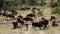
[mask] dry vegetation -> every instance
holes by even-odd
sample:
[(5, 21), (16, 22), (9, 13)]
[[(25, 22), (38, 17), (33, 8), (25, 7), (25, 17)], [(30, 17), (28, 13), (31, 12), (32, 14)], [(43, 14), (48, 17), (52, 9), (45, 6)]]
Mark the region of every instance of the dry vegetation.
[[(51, 22), (49, 22), (48, 26), (50, 27), (44, 30), (39, 30), (39, 28), (37, 27), (32, 28), (30, 24), (29, 26), (29, 30), (28, 31), (24, 31), (26, 30), (25, 26), (18, 28), (14, 30), (12, 24), (0, 24), (0, 34), (60, 34), (60, 25), (59, 24), (60, 24), (59, 22), (58, 25), (59, 25), (59, 26), (55, 27), (53, 27), (51, 26)], [(45, 7), (38, 7), (41, 8), (45, 8), (41, 10), (45, 11), (43, 13), (43, 17), (44, 17), (49, 20), (51, 15), (52, 15), (51, 12), (51, 8), (49, 7), (43, 6)], [(18, 11), (18, 15), (16, 17), (19, 15), (23, 15), (25, 18), (26, 14), (31, 13), (31, 10), (26, 10), (28, 11)], [(42, 16), (38, 17), (37, 17), (36, 21), (39, 21), (41, 17)], [(59, 15), (58, 15), (52, 14), (55, 15), (57, 17), (57, 21), (60, 17)], [(1, 20), (2, 18), (5, 19), (4, 17), (0, 17)], [(46, 2), (47, 2), (47, 1), (46, 0)], [(58, 19), (58, 17), (59, 17), (59, 18)]]
[[(38, 30), (40, 29), (36, 27), (32, 28), (30, 24), (29, 26), (29, 30), (28, 31), (24, 31), (26, 30), (25, 27), (25, 26), (18, 28), (14, 30), (15, 29), (11, 29), (13, 28), (12, 24), (0, 24), (0, 34), (60, 34), (60, 25), (57, 27), (52, 27), (51, 25), (51, 21), (49, 24), (49, 28), (44, 30)], [(47, 7), (46, 6), (44, 10), (43, 8), (44, 12), (43, 13), (43, 17), (46, 17), (46, 19), (49, 19), (51, 15), (51, 11), (50, 13), (51, 9)], [(18, 11), (18, 15), (22, 14), (24, 16), (29, 13), (31, 13), (31, 11), (21, 11), (23, 12)], [(39, 18), (42, 18), (40, 17), (39, 17), (36, 19), (38, 22)], [(59, 22), (59, 24), (60, 24), (60, 23)]]

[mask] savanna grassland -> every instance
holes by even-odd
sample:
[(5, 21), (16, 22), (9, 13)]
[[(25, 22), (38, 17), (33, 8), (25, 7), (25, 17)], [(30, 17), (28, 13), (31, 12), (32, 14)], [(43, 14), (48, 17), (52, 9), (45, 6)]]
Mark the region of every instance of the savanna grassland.
[[(52, 22), (49, 22), (49, 24), (48, 25), (49, 27), (46, 29), (45, 30), (39, 30), (39, 28), (38, 27), (32, 27), (30, 23), (28, 31), (25, 31), (26, 29), (25, 26), (22, 27), (21, 24), (19, 24), (21, 27), (16, 29), (13, 29), (13, 25), (12, 25), (11, 21), (9, 23), (7, 22), (5, 23), (5, 24), (0, 24), (0, 34), (60, 34), (60, 23), (59, 22), (57, 27), (50, 26), (52, 25)], [(42, 7), (41, 6), (29, 6), (31, 9), (32, 7), (40, 8), (41, 10), (43, 10), (43, 16), (39, 16), (36, 19), (33, 20), (38, 21), (43, 17), (49, 20), (51, 15), (54, 15), (56, 17), (56, 20), (60, 20), (60, 15), (59, 14), (52, 14), (51, 10), (52, 11), (52, 8), (49, 6), (50, 0), (46, 0), (46, 1), (48, 4), (45, 5)], [(20, 11), (20, 10), (17, 10), (18, 14), (15, 17), (17, 17), (18, 15), (22, 15), (23, 17), (26, 17), (27, 14), (32, 13), (32, 10)], [(7, 18), (4, 17), (4, 16), (0, 16), (0, 20), (2, 20), (0, 23), (5, 22), (5, 21)], [(37, 10), (35, 10), (37, 12)], [(6, 23), (8, 23), (7, 25)], [(49, 7), (48, 6), (49, 6)]]

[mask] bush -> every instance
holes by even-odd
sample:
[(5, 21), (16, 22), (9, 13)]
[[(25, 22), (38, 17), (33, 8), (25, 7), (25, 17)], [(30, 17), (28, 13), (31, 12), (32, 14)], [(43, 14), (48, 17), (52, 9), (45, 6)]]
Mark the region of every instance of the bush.
[(60, 6), (59, 8), (57, 7), (56, 7), (52, 9), (52, 14), (60, 14)]
[(46, 2), (42, 0), (40, 4), (42, 6), (46, 5), (47, 3)]
[(53, 2), (52, 4), (51, 2), (51, 7), (54, 8), (54, 7), (58, 7), (58, 6), (57, 2)]
[(37, 0), (29, 0), (28, 4), (29, 2), (29, 5), (36, 5), (37, 4)]

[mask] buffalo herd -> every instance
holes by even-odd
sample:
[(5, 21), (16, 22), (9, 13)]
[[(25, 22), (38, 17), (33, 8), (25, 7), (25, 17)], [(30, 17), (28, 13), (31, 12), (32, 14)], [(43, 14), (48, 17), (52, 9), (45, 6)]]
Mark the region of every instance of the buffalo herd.
[[(0, 17), (2, 15), (2, 16), (5, 16), (10, 18), (14, 18), (12, 21), (13, 27), (15, 29), (18, 28), (19, 26), (18, 26), (18, 23), (22, 24), (23, 27), (25, 25), (27, 30), (28, 29), (28, 26), (29, 24), (25, 22), (27, 22), (30, 21), (32, 26), (32, 27), (39, 27), (41, 29), (41, 27), (43, 27), (43, 29), (48, 28), (48, 25), (50, 20), (52, 22), (52, 26), (58, 26), (58, 24), (56, 23), (56, 21), (55, 21), (56, 18), (55, 16), (51, 16), (49, 20), (45, 19), (45, 18), (41, 18), (41, 20), (38, 21), (38, 22), (34, 22), (34, 19), (33, 18), (37, 19), (35, 17), (37, 16), (34, 14), (31, 13), (26, 15), (26, 17), (23, 17), (22, 15), (20, 15), (17, 18), (15, 18), (15, 15), (17, 15), (17, 11), (16, 10), (11, 10), (12, 12), (11, 14), (7, 14), (3, 11), (2, 12), (0, 11)], [(26, 7), (25, 8), (21, 8), (21, 10), (30, 10), (31, 9)], [(33, 8), (33, 10), (37, 8)], [(32, 17), (34, 17), (32, 18)], [(38, 9), (39, 10), (39, 9)]]
[(14, 18), (15, 20), (15, 15), (17, 15), (17, 11), (15, 10), (11, 10), (11, 13), (9, 14), (6, 13), (6, 11), (2, 11), (1, 9), (0, 14), (0, 16), (4, 16), (8, 18), (9, 17), (10, 18)]
[[(48, 20), (44, 18), (41, 18), (41, 20), (39, 22), (34, 22), (34, 19), (32, 18), (33, 17), (35, 18), (35, 15), (30, 13), (30, 14), (27, 14), (27, 16), (24, 19), (22, 15), (20, 15), (12, 21), (12, 23), (15, 30), (18, 27), (18, 23), (21, 23), (22, 24), (22, 27), (24, 25), (26, 26), (26, 29), (28, 29), (28, 24), (29, 22), (28, 21), (30, 21), (32, 24), (31, 25), (32, 25), (32, 27), (39, 27), (41, 29), (41, 27), (43, 27), (43, 29), (48, 28), (48, 25), (50, 20), (52, 22), (52, 26), (58, 26), (58, 24), (56, 23), (55, 19), (57, 18), (55, 16), (51, 16), (51, 18)], [(25, 22), (28, 22), (28, 23)], [(26, 23), (26, 24), (25, 23)]]

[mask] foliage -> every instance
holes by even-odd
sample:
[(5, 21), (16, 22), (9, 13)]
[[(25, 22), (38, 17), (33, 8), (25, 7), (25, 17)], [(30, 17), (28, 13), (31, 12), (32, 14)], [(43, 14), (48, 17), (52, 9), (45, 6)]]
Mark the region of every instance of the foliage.
[(51, 7), (54, 8), (54, 7), (58, 7), (58, 6), (57, 2), (53, 2), (52, 4), (51, 2)]
[(37, 4), (37, 0), (29, 0), (29, 5), (36, 5)]
[(60, 14), (60, 6), (58, 9), (58, 7), (54, 7), (56, 8), (53, 8), (51, 12), (53, 13), (51, 14)]
[(43, 6), (47, 4), (45, 1), (46, 0), (41, 0), (41, 1), (40, 5)]
[(2, 0), (0, 0), (0, 8), (3, 8), (4, 1)]
[(31, 5), (35, 5), (37, 1), (38, 0), (0, 0), (0, 8), (6, 9), (10, 10), (8, 9), (17, 9), (15, 10), (20, 9), (19, 7), (23, 5), (27, 5), (27, 4)]

